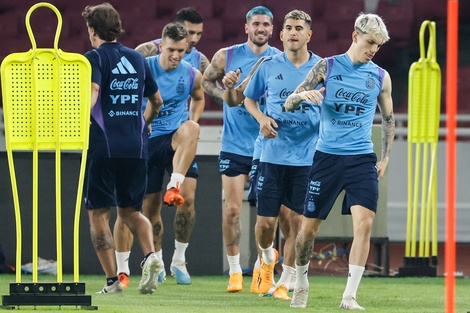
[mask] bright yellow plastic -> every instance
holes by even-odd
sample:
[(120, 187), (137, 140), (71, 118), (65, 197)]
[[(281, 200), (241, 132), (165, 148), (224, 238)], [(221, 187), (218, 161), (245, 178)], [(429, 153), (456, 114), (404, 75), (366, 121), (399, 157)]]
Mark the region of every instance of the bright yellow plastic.
[[(13, 151), (33, 151), (33, 188), (32, 192), (33, 248), (32, 254), (33, 262), (33, 283), (38, 281), (38, 151), (55, 151), (56, 183), (56, 239), (58, 268), (57, 281), (62, 283), (62, 255), (61, 196), (61, 151), (81, 151), (82, 153), (74, 221), (74, 281), (79, 282), (79, 260), (78, 256), (79, 220), (88, 143), (91, 99), (91, 67), (87, 59), (82, 54), (65, 52), (58, 48), (59, 37), (62, 25), (62, 18), (57, 8), (50, 3), (37, 3), (29, 9), (26, 16), (26, 27), (33, 48), (26, 52), (9, 54), (2, 62), (1, 71), (6, 146), (13, 192), (17, 237), (16, 266), (16, 280), (21, 283), (21, 258), (22, 242), (20, 208), (13, 156)], [(30, 19), (32, 12), (41, 7), (49, 8), (56, 14), (58, 21), (53, 48), (38, 48), (30, 25)]]
[[(420, 29), (420, 59), (412, 64), (409, 71), (408, 145), (408, 203), (405, 257), (416, 257), (416, 247), (418, 227), (418, 220), (420, 220), (419, 229), (419, 257), (429, 257), (429, 245), (432, 240), (432, 255), (437, 257), (437, 149), (440, 113), (441, 85), (441, 73), (439, 65), (436, 60), (436, 22), (424, 21)], [(426, 29), (428, 30), (429, 40), (427, 53), (425, 55), (425, 37)], [(419, 206), (421, 210), (418, 217)], [(432, 232), (432, 238), (429, 237)]]

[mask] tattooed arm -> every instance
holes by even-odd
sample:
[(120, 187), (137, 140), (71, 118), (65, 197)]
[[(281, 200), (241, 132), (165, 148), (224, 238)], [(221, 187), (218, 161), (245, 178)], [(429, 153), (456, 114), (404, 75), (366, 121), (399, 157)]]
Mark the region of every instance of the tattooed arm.
[(380, 180), (383, 176), (388, 165), (392, 144), (394, 140), (395, 132), (395, 122), (393, 110), (393, 103), (391, 95), (392, 91), (392, 85), (390, 75), (386, 72), (384, 79), (382, 90), (378, 98), (378, 104), (382, 117), (382, 158), (377, 164), (378, 177)]
[(210, 62), (207, 57), (203, 54), (202, 55), (200, 63), (199, 70), (203, 75), (206, 69), (209, 65), (209, 61)]
[(203, 74), (202, 83), (205, 92), (212, 97), (218, 99), (223, 99), (224, 95), (224, 91), (221, 87), (216, 84), (218, 79), (221, 79), (224, 75), (225, 70), (226, 52), (226, 48), (218, 50), (213, 57), (211, 62), (205, 70)]
[(148, 57), (157, 55), (159, 53), (159, 49), (158, 48), (154, 42), (149, 41), (141, 44), (134, 49), (141, 53), (144, 57)]
[(265, 57), (261, 57), (255, 64), (250, 71), (247, 77), (236, 87), (235, 86), (238, 82), (241, 73), (239, 69), (235, 72), (231, 71), (227, 73), (222, 80), (226, 88), (224, 92), (224, 99), (229, 106), (235, 106), (240, 105), (245, 98), (244, 94), (243, 94), (251, 78), (260, 65), (265, 59)]
[(312, 68), (307, 75), (305, 79), (287, 99), (284, 105), (286, 111), (293, 111), (297, 109), (299, 105), (302, 101), (306, 101), (309, 103), (313, 103), (318, 104), (318, 93), (315, 89), (320, 83), (324, 82), (326, 75), (326, 60), (321, 58)]

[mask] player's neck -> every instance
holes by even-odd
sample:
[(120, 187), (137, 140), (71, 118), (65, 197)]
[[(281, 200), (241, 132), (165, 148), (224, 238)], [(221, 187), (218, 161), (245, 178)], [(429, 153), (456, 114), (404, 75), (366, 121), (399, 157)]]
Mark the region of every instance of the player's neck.
[(256, 55), (259, 55), (263, 53), (267, 50), (268, 46), (268, 42), (261, 46), (259, 46), (253, 43), (252, 41), (248, 40), (247, 42), (248, 46), (252, 52)]
[(296, 67), (298, 68), (299, 67), (305, 63), (310, 59), (310, 54), (307, 49), (306, 47), (302, 48), (302, 49), (295, 51), (286, 50), (286, 56), (289, 61)]

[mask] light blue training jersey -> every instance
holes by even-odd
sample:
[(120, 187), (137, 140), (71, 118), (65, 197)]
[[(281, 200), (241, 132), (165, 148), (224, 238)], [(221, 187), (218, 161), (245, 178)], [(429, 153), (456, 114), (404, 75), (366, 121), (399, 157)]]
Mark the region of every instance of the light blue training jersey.
[[(231, 107), (224, 101), (223, 108), (223, 120), (222, 143), (221, 151), (249, 157), (253, 157), (254, 144), (255, 140), (259, 133), (259, 126), (257, 122), (248, 112), (243, 104), (241, 106)], [(241, 69), (239, 82), (242, 82), (247, 76), (255, 64), (261, 57), (274, 55), (281, 52), (276, 48), (269, 46), (265, 52), (259, 55), (255, 55), (249, 48), (246, 42), (226, 48), (226, 61), (225, 72), (234, 71)], [(264, 108), (264, 103), (259, 104)], [(259, 101), (264, 102), (264, 100)]]
[[(194, 46), (188, 54), (187, 51), (183, 57), (183, 60), (189, 63), (194, 67), (199, 70), (200, 70), (201, 66), (201, 62), (203, 54), (198, 50), (197, 50)], [(157, 48), (157, 54), (161, 54), (160, 48), (160, 44), (162, 40), (163, 39), (159, 38), (152, 41), (155, 44)], [(189, 119), (189, 110), (190, 109), (186, 110), (185, 115), (183, 119), (185, 121)]]
[(256, 99), (266, 93), (266, 103), (265, 114), (275, 120), (278, 125), (276, 138), (264, 139), (260, 161), (279, 165), (302, 166), (311, 166), (318, 136), (320, 116), (320, 106), (313, 104), (309, 104), (305, 101), (300, 104), (299, 108), (293, 112), (287, 112), (282, 109), (287, 98), (305, 78), (310, 70), (321, 58), (309, 51), (311, 59), (297, 68), (289, 61), (284, 53), (265, 59), (253, 76), (245, 89), (244, 95), (251, 99)]
[[(187, 120), (187, 112), (188, 110), (187, 103), (193, 89), (196, 75), (198, 70), (183, 59), (175, 70), (165, 71), (161, 66), (159, 60), (160, 55), (147, 58), (150, 70), (158, 85), (163, 102), (159, 114), (151, 123), (152, 131), (150, 138), (163, 135), (168, 134), (179, 128), (180, 125)], [(143, 104), (144, 110), (147, 99), (145, 99)]]
[(327, 153), (341, 155), (352, 155), (373, 153), (372, 127), (377, 105), (377, 99), (382, 89), (383, 79), (385, 71), (373, 62), (363, 63), (358, 65), (353, 63), (346, 53), (327, 58), (327, 74), (325, 80), (326, 93), (322, 106), (320, 136), (317, 145), (317, 150)]

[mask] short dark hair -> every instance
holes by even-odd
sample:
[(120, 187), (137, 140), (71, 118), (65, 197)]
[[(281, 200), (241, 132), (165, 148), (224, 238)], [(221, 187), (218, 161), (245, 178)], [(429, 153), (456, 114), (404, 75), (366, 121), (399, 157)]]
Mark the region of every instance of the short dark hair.
[(304, 21), (310, 28), (312, 21), (310, 15), (303, 11), (299, 10), (295, 10), (291, 11), (285, 16), (284, 21), (284, 25), (286, 21), (286, 20), (291, 19), (296, 20), (300, 20)]
[(181, 8), (176, 14), (176, 17), (174, 21), (175, 22), (182, 23), (186, 21), (191, 23), (194, 24), (199, 24), (203, 23), (203, 20), (201, 16), (198, 11), (191, 7)]
[(188, 34), (187, 30), (182, 24), (178, 23), (170, 23), (166, 25), (165, 25), (162, 32), (162, 40), (166, 38), (168, 38), (178, 42), (182, 40), (187, 38)]
[(84, 12), (82, 12), (82, 15), (85, 19), (89, 27), (94, 29), (99, 38), (106, 41), (113, 41), (122, 35), (124, 32), (119, 14), (111, 4), (106, 2), (101, 4), (93, 6), (86, 6)]

